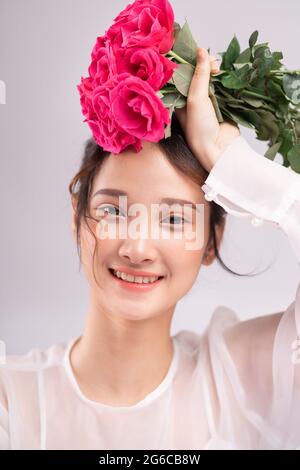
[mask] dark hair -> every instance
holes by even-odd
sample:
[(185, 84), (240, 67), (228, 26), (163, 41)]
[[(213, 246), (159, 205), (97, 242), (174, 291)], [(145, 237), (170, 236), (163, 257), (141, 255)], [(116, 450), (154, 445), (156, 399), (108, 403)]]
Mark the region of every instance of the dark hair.
[[(89, 213), (89, 204), (90, 196), (94, 180), (100, 170), (103, 163), (109, 156), (110, 152), (105, 150), (95, 142), (91, 137), (86, 143), (82, 160), (79, 171), (72, 179), (69, 185), (69, 192), (72, 198), (76, 199), (76, 206), (75, 219), (77, 235), (77, 246), (79, 258), (81, 263), (80, 236), (80, 229), (82, 220), (93, 219)], [(171, 137), (161, 139), (158, 143), (159, 147), (175, 169), (187, 176), (201, 187), (209, 173), (202, 166), (199, 161), (190, 150), (184, 136), (184, 134), (175, 113), (173, 113), (171, 127)], [(210, 205), (210, 227), (209, 242), (212, 238), (216, 258), (222, 267), (227, 271), (236, 276), (252, 276), (258, 274), (239, 274), (227, 267), (220, 256), (217, 245), (216, 232), (216, 227), (225, 223), (225, 218), (227, 214), (223, 207), (211, 200)], [(97, 248), (97, 242), (96, 248), (93, 254), (93, 274), (94, 272), (94, 259)], [(96, 242), (96, 238), (87, 223), (90, 232), (94, 237)], [(76, 185), (80, 185), (77, 190)]]

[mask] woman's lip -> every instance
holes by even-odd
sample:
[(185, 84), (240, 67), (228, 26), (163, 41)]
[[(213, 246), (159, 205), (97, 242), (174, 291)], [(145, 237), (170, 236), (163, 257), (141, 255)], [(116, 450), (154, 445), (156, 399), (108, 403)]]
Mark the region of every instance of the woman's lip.
[(136, 277), (140, 276), (147, 277), (163, 277), (162, 275), (158, 273), (154, 273), (143, 271), (130, 270), (129, 268), (124, 267), (124, 268), (120, 266), (121, 267), (111, 267), (112, 270), (117, 271), (123, 272), (129, 275), (135, 276)]
[(135, 283), (124, 280), (114, 275), (112, 269), (108, 269), (113, 279), (122, 287), (132, 291), (147, 291), (152, 289), (156, 287), (163, 279), (164, 278), (158, 279), (158, 280), (151, 283)]

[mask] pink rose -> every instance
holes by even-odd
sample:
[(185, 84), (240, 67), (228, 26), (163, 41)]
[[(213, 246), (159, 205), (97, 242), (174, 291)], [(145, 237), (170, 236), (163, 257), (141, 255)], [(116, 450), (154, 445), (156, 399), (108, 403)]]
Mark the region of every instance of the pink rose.
[(127, 73), (124, 73), (118, 76), (118, 84), (112, 88), (110, 95), (111, 111), (115, 119), (119, 126), (131, 135), (147, 141), (157, 142), (164, 137), (165, 124), (170, 124), (170, 113), (156, 93), (148, 83)]
[(92, 50), (91, 55), (92, 59), (94, 59), (95, 55), (96, 55), (99, 48), (105, 47), (105, 43), (107, 38), (105, 37), (107, 36), (99, 36), (98, 38), (97, 36), (96, 42)]
[(115, 56), (112, 48), (110, 40), (104, 36), (96, 38), (98, 39), (93, 49), (92, 54), (92, 60), (88, 70), (90, 76), (96, 85), (102, 85), (112, 78), (117, 72)]
[(82, 79), (82, 83), (78, 86), (81, 96), (82, 109), (96, 142), (106, 150), (118, 154), (127, 147), (132, 145), (138, 153), (142, 147), (142, 140), (157, 142), (164, 137), (165, 124), (170, 124), (170, 117), (169, 110), (164, 107), (163, 103), (151, 86), (146, 82), (127, 73), (124, 73), (116, 76), (105, 84), (98, 86), (91, 91), (90, 84), (90, 79)]
[(148, 47), (148, 48), (133, 47), (126, 49), (119, 48), (115, 54), (118, 74), (125, 73), (129, 73), (134, 76), (136, 76), (145, 81), (156, 90), (160, 90), (171, 78), (175, 69), (179, 66), (178, 65), (159, 53), (157, 49)]
[(137, 152), (141, 150), (141, 141), (134, 136), (128, 133), (118, 125), (111, 110), (111, 106), (110, 95), (111, 91), (116, 84), (115, 80), (112, 80), (104, 86), (99, 86), (95, 88), (93, 95), (93, 108), (97, 119), (87, 120), (92, 132), (95, 140), (103, 149), (111, 152), (117, 154), (130, 145), (133, 145)]
[(161, 54), (167, 53), (172, 48), (174, 40), (174, 12), (168, 0), (137, 0), (126, 7), (114, 20), (114, 24), (107, 30), (106, 35), (110, 38), (113, 43), (119, 47), (130, 47), (134, 46), (145, 47), (157, 47)]
[(80, 101), (83, 115), (88, 119), (92, 119), (95, 118), (95, 115), (92, 103), (93, 87), (92, 79), (89, 77), (85, 78), (81, 77), (81, 82), (77, 87), (78, 90), (80, 95)]

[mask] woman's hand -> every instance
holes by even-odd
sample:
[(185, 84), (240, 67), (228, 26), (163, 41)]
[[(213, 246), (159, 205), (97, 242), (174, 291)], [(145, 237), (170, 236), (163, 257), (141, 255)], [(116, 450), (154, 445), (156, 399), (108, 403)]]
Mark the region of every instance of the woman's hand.
[(207, 49), (199, 48), (197, 64), (188, 94), (186, 107), (179, 109), (175, 109), (175, 113), (180, 123), (185, 135), (186, 140), (192, 152), (198, 159), (204, 168), (209, 172), (212, 168), (222, 153), (240, 133), (238, 126), (234, 124), (226, 123), (219, 124), (215, 111), (209, 96), (209, 82), (211, 73), (216, 73), (220, 70), (214, 56), (209, 56)]

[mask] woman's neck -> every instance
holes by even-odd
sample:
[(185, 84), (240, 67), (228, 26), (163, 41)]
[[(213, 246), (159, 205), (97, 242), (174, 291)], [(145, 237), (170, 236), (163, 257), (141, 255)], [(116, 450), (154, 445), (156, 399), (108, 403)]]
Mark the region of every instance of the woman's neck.
[(76, 342), (70, 352), (70, 361), (75, 377), (82, 392), (88, 399), (112, 406), (130, 406), (138, 402), (157, 387), (162, 382), (168, 371), (173, 357), (173, 344), (170, 335), (170, 324), (175, 308), (163, 314), (144, 320), (126, 320), (116, 317), (111, 317), (91, 303), (88, 311), (87, 320), (83, 334)]

